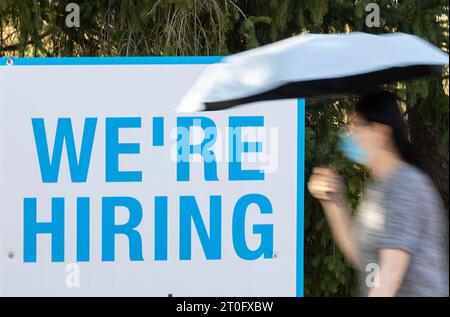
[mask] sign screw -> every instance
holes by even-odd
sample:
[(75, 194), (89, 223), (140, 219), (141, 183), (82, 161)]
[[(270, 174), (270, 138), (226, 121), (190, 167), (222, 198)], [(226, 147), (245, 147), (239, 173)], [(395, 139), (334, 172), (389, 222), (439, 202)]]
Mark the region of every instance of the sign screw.
[(13, 65), (14, 61), (12, 60), (14, 59), (8, 58), (6, 62), (7, 65), (9, 66)]
[(8, 259), (12, 260), (13, 258), (14, 260), (15, 255), (16, 254), (12, 251), (9, 251), (7, 255)]
[(279, 256), (277, 251), (274, 251), (273, 254), (273, 259), (277, 259), (278, 257)]

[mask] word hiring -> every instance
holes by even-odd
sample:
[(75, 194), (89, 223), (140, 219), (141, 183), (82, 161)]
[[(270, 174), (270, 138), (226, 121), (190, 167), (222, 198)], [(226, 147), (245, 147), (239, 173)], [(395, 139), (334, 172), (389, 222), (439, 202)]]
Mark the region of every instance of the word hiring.
[[(128, 238), (129, 252), (129, 260), (134, 261), (143, 261), (143, 247), (141, 235), (138, 228), (143, 218), (143, 208), (139, 201), (133, 197), (122, 196), (118, 197), (101, 197), (101, 231), (102, 261), (115, 261), (115, 235), (123, 235)], [(194, 196), (179, 196), (179, 260), (191, 260), (192, 224), (195, 229), (207, 260), (220, 260), (222, 247), (222, 195), (211, 195), (209, 199), (209, 229), (203, 220), (200, 209)], [(259, 236), (259, 246), (255, 249), (251, 249), (247, 244), (246, 222), (247, 214), (250, 205), (257, 205), (257, 213), (264, 214), (272, 214), (272, 204), (266, 196), (258, 194), (245, 194), (236, 201), (232, 214), (231, 232), (234, 250), (239, 258), (246, 260), (255, 260), (261, 257), (272, 258), (273, 252), (273, 224), (262, 223), (252, 224), (252, 233)], [(24, 198), (24, 262), (36, 262), (37, 244), (37, 236), (41, 234), (51, 234), (51, 262), (64, 262), (65, 248), (65, 200), (61, 197), (53, 197), (51, 205), (51, 222), (37, 222), (37, 198)], [(168, 196), (154, 196), (154, 261), (168, 261)], [(86, 262), (90, 260), (90, 197), (76, 197), (76, 257), (78, 262)], [(116, 224), (115, 218), (117, 206), (128, 211), (128, 221), (123, 224)]]
[[(65, 144), (71, 181), (75, 183), (86, 183), (97, 122), (97, 118), (85, 118), (80, 150), (76, 149), (71, 118), (58, 118), (52, 154), (49, 149), (44, 119), (35, 117), (32, 122), (36, 151), (43, 183), (57, 183), (63, 148)], [(115, 235), (124, 235), (129, 239), (129, 257), (131, 261), (143, 261), (141, 236), (138, 227), (143, 217), (143, 209), (141, 203), (136, 198), (128, 196), (116, 196), (112, 197), (101, 197), (101, 252), (103, 261), (115, 261)], [(206, 259), (213, 260), (221, 259), (222, 239), (222, 195), (211, 195), (209, 199), (209, 231), (204, 221), (195, 196), (180, 196), (178, 213), (179, 221), (179, 260), (191, 260), (192, 224), (201, 243)], [(52, 262), (63, 262), (65, 253), (65, 197), (51, 197), (51, 222), (37, 222), (38, 202), (37, 197), (25, 197), (23, 201), (24, 223), (24, 262), (37, 262), (37, 237), (42, 234), (51, 234), (51, 254)], [(235, 202), (232, 214), (232, 226), (231, 231), (234, 250), (239, 257), (246, 260), (254, 260), (260, 258), (271, 258), (273, 253), (273, 224), (253, 224), (253, 234), (259, 235), (261, 244), (255, 249), (250, 249), (246, 242), (248, 235), (245, 231), (247, 211), (250, 205), (256, 205), (259, 214), (272, 214), (272, 204), (267, 196), (255, 193), (248, 193), (243, 195)], [(119, 129), (140, 128), (142, 119), (138, 117), (116, 117), (105, 119), (105, 142), (106, 156), (105, 165), (106, 177), (105, 182), (142, 182), (142, 172), (137, 170), (125, 171), (119, 169), (119, 155), (138, 154), (140, 150), (139, 143), (119, 143)], [(196, 125), (205, 130), (205, 139), (200, 145), (190, 145), (188, 137), (177, 137), (179, 157), (183, 158), (187, 154), (203, 154), (214, 139), (215, 124), (211, 119), (200, 117), (178, 117), (177, 128), (185, 131)], [(90, 261), (90, 215), (91, 197), (76, 197), (76, 253), (77, 261)], [(154, 196), (154, 259), (158, 261), (167, 261), (168, 239), (168, 196)], [(261, 148), (261, 142), (243, 142), (240, 138), (241, 127), (263, 126), (263, 117), (229, 117), (229, 124), (235, 131), (230, 136), (234, 155), (252, 151), (258, 152)], [(229, 166), (229, 180), (264, 181), (264, 170), (243, 170), (239, 160), (234, 160)], [(189, 160), (181, 159), (176, 162), (177, 166), (177, 182), (189, 181)], [(215, 160), (204, 160), (204, 177), (207, 181), (217, 179)], [(157, 146), (163, 145), (163, 118), (159, 117), (153, 128)], [(120, 225), (116, 223), (116, 207), (128, 210), (128, 221)], [(212, 157), (211, 151), (206, 151)]]

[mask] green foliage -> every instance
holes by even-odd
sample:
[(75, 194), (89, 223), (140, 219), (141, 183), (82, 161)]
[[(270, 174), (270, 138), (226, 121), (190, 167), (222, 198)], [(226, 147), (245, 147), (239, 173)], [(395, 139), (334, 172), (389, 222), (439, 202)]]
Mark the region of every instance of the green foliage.
[[(448, 0), (381, 0), (377, 1), (361, 0), (260, 0), (256, 1), (240, 0), (99, 0), (83, 1), (61, 0), (0, 0), (0, 56), (82, 56), (151, 55), (226, 55), (280, 40), (302, 32), (329, 33), (356, 31), (383, 33), (396, 31), (417, 34), (448, 51)], [(305, 296), (340, 296), (356, 294), (354, 273), (336, 247), (318, 202), (306, 192), (305, 199)], [(355, 207), (360, 197), (363, 184), (367, 177), (367, 172), (362, 167), (347, 161), (337, 149), (338, 131), (345, 118), (345, 110), (351, 106), (353, 100), (344, 98), (339, 100), (319, 100), (312, 104), (308, 100), (306, 139), (306, 180), (315, 165), (333, 165), (345, 178), (351, 207)], [(435, 136), (419, 146), (426, 147), (435, 141), (439, 144), (438, 149), (426, 152), (447, 157), (437, 174), (448, 175), (448, 73), (445, 81), (418, 81), (398, 87), (391, 85), (405, 101), (408, 120), (415, 114), (414, 122), (435, 128)], [(79, 28), (66, 28), (65, 23), (65, 8), (68, 2), (80, 3), (81, 19)], [(366, 6), (369, 2), (379, 3), (381, 12), (381, 28), (369, 28), (365, 26)]]

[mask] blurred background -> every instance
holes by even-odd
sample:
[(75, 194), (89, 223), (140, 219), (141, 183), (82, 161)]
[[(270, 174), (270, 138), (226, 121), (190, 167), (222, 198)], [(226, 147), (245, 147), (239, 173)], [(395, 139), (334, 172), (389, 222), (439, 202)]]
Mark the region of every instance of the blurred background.
[[(124, 0), (61, 1), (51, 0), (0, 0), (0, 56), (27, 57), (96, 56), (228, 55), (303, 33), (338, 33), (360, 31), (374, 34), (396, 32), (415, 34), (448, 51), (448, 0), (382, 0), (378, 1), (350, 0), (253, 0), (144, 0), (140, 1)], [(392, 85), (386, 88), (396, 91), (403, 100), (403, 111), (408, 123), (411, 141), (419, 150), (426, 169), (434, 181), (448, 211), (448, 177), (449, 86), (447, 69), (441, 78)], [(305, 296), (348, 296), (356, 294), (355, 276), (336, 247), (319, 204), (307, 191), (305, 197)], [(351, 203), (355, 205), (360, 196), (362, 185), (368, 174), (364, 168), (348, 161), (337, 149), (339, 126), (346, 122), (347, 112), (355, 101), (351, 98), (328, 99), (307, 100), (306, 117), (306, 180), (312, 167), (322, 164), (332, 164), (345, 176)], [(379, 26), (367, 25), (368, 7), (372, 2), (379, 6)]]

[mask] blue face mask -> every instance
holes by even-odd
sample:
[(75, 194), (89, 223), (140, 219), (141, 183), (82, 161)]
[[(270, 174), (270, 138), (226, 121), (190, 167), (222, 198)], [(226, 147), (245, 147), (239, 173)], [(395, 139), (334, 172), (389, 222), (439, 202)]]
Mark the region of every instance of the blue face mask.
[(367, 153), (358, 143), (352, 135), (341, 135), (340, 138), (339, 147), (346, 157), (355, 162), (359, 164), (364, 164), (366, 161), (367, 157)]

